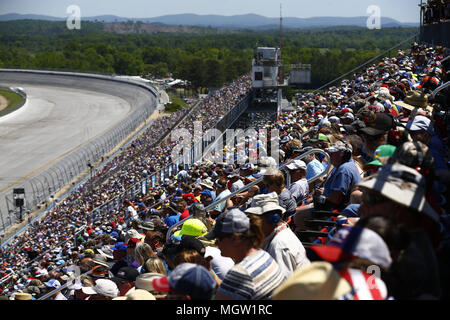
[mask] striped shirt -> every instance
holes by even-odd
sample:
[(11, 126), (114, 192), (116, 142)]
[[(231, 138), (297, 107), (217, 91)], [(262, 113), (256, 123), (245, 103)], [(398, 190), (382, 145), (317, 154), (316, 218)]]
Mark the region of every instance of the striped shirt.
[(268, 253), (263, 250), (259, 251), (245, 258), (239, 263), (232, 267), (228, 272), (218, 290), (221, 293), (237, 300), (266, 300), (271, 299), (272, 293), (285, 279), (284, 275), (276, 262)]

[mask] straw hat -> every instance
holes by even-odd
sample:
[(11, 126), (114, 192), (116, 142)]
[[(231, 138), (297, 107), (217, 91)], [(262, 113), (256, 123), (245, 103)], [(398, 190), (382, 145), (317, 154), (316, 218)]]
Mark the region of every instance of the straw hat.
[(327, 262), (321, 261), (316, 261), (303, 268), (296, 270), (291, 276), (287, 278), (285, 282), (273, 292), (272, 300), (334, 300), (339, 298), (352, 291), (352, 288), (348, 281), (341, 277), (338, 272), (334, 269), (333, 265)]

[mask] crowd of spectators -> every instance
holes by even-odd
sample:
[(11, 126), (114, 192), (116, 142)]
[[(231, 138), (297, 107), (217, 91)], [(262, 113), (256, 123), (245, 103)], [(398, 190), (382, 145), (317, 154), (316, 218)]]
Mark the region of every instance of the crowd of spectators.
[[(50, 299), (61, 300), (292, 300), (301, 299), (324, 300), (448, 299), (450, 286), (450, 221), (448, 217), (450, 181), (448, 151), (447, 102), (429, 96), (431, 92), (449, 79), (448, 68), (440, 62), (443, 58), (442, 48), (431, 48), (414, 43), (409, 52), (399, 51), (395, 58), (386, 58), (323, 92), (298, 95), (294, 111), (282, 114), (275, 120), (261, 125), (266, 129), (279, 129), (280, 163), (288, 164), (281, 169), (272, 157), (259, 157), (256, 164), (205, 160), (186, 167), (182, 166), (160, 185), (134, 199), (123, 199), (121, 209), (96, 212), (92, 210), (121, 192), (144, 175), (170, 163), (170, 151), (175, 143), (166, 141), (148, 150), (145, 140), (130, 146), (121, 157), (134, 160), (109, 178), (107, 168), (99, 173), (107, 176), (102, 185), (89, 190), (84, 185), (1, 250), (2, 275), (10, 278), (2, 282), (2, 297), (15, 300), (37, 299), (69, 282), (68, 286), (52, 294)], [(214, 94), (197, 112), (193, 112), (183, 121), (186, 128), (193, 131), (193, 121), (200, 120), (210, 128), (251, 89), (249, 77), (245, 76)], [(329, 161), (321, 153), (311, 154), (301, 159), (295, 159), (312, 148), (324, 150), (329, 156)], [(247, 137), (243, 143), (249, 154), (254, 153), (252, 137)], [(235, 160), (238, 145), (224, 148)], [(74, 237), (73, 231), (85, 225), (83, 232)], [(319, 230), (310, 227), (311, 221), (319, 223)], [(65, 239), (69, 240), (57, 248), (57, 243)], [(318, 177), (326, 169), (327, 176)], [(248, 190), (240, 190), (250, 183)]]
[(424, 6), (424, 24), (429, 24), (446, 22), (446, 21), (450, 20), (450, 0), (429, 0)]

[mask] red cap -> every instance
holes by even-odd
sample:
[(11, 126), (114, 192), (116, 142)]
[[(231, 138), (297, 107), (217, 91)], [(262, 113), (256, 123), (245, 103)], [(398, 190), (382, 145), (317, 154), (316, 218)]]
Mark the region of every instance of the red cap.
[(167, 277), (162, 277), (153, 279), (152, 282), (153, 288), (158, 291), (163, 292), (169, 292), (170, 290), (170, 286), (168, 281), (168, 277), (166, 276)]

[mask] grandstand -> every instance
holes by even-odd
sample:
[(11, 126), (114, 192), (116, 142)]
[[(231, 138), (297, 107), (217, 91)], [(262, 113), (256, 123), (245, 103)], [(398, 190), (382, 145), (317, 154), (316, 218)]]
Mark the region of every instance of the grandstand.
[[(62, 300), (131, 299), (140, 292), (142, 299), (170, 300), (187, 298), (209, 300), (214, 296), (235, 299), (318, 299), (319, 293), (307, 291), (308, 271), (322, 272), (325, 278), (343, 282), (339, 292), (322, 292), (322, 299), (378, 300), (393, 299), (448, 299), (450, 286), (448, 197), (449, 193), (448, 141), (450, 93), (448, 52), (444, 46), (432, 46), (425, 42), (412, 44), (410, 50), (398, 50), (394, 57), (381, 56), (362, 65), (320, 90), (296, 96), (293, 110), (283, 111), (281, 107), (281, 88), (290, 81), (279, 82), (279, 60), (272, 60), (271, 83), (264, 83), (265, 75), (254, 75), (264, 63), (254, 60), (255, 70), (217, 90), (186, 113), (182, 111), (156, 121), (89, 179), (48, 211), (40, 221), (35, 221), (22, 233), (2, 243), (0, 254), (0, 294), (8, 299)], [(248, 280), (242, 270), (254, 254), (259, 254), (269, 267), (266, 275), (278, 288), (266, 292), (260, 287), (247, 297), (235, 282), (246, 279), (241, 286), (258, 284), (255, 279)], [(218, 129), (223, 135), (212, 140), (205, 135), (201, 141), (195, 141), (187, 156), (171, 157), (171, 152), (179, 143), (171, 139), (170, 130), (185, 129), (194, 137), (194, 124), (199, 121), (207, 129)], [(223, 145), (225, 130), (231, 128), (266, 130), (257, 137), (245, 135), (243, 141), (227, 136)], [(259, 247), (249, 247), (247, 255), (239, 260), (252, 227), (257, 228), (265, 236)], [(369, 276), (368, 266), (380, 269), (381, 276), (376, 274), (375, 289), (354, 279)], [(197, 277), (186, 277), (191, 286), (177, 286), (175, 274), (188, 275), (195, 268)], [(275, 48), (262, 48), (258, 52), (263, 57), (278, 52)], [(151, 269), (150, 260), (159, 260), (164, 270)], [(279, 144), (277, 162), (267, 151)], [(419, 268), (420, 272), (405, 274), (404, 270)], [(214, 149), (214, 160), (203, 156)], [(293, 283), (301, 284), (294, 291)], [(243, 149), (246, 161), (241, 161)]]

